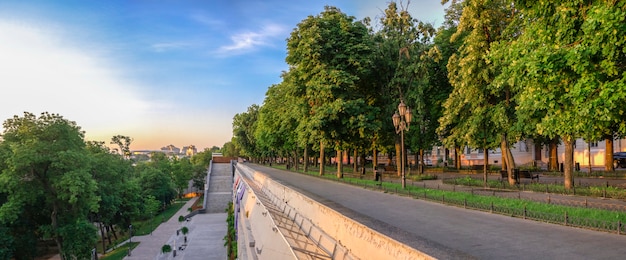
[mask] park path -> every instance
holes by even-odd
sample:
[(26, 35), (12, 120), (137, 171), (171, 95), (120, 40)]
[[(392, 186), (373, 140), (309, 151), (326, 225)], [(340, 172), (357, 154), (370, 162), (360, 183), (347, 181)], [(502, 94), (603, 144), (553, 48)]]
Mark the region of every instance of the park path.
[(442, 259), (616, 259), (626, 255), (626, 236), (624, 236), (526, 220), (485, 212), (470, 210), (402, 196), (395, 195), (281, 170), (250, 164), (253, 169), (264, 173), (284, 184), (291, 187), (325, 205), (373, 229), (432, 256)]
[[(174, 215), (168, 220), (159, 225), (151, 234), (142, 236), (133, 236), (131, 240), (134, 242), (141, 242), (136, 248), (131, 251), (131, 255), (123, 258), (127, 260), (138, 260), (155, 259), (160, 253), (162, 246), (173, 240), (176, 236), (176, 230), (180, 229), (182, 225), (178, 220), (179, 216), (185, 216), (189, 213), (187, 209), (191, 207), (198, 198), (195, 197), (186, 202), (184, 206)], [(185, 223), (183, 224), (187, 225), (190, 223)], [(192, 221), (194, 221), (192, 217)]]

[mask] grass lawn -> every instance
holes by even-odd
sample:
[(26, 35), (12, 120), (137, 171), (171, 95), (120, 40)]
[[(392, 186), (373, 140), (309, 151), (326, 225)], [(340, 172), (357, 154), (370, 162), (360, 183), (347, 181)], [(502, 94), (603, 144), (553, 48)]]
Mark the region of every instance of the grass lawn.
[[(128, 254), (128, 244), (126, 244), (116, 249), (104, 256), (99, 259), (106, 260), (120, 260), (127, 256)], [(139, 243), (137, 242), (132, 242), (131, 244), (132, 248), (133, 248), (137, 247)], [(131, 254), (132, 256), (132, 252), (131, 250)]]
[[(526, 200), (479, 195), (475, 195), (465, 192), (448, 191), (418, 187), (409, 185), (403, 190), (400, 183), (386, 182), (377, 182), (373, 180), (370, 175), (365, 179), (351, 177), (337, 178), (335, 172), (329, 171), (323, 176), (319, 176), (319, 172), (311, 168), (307, 173), (299, 172), (305, 174), (331, 180), (343, 182), (367, 188), (384, 190), (386, 192), (393, 192), (420, 198), (425, 198), (435, 201), (443, 201), (448, 204), (454, 204), (458, 206), (466, 205), (473, 208), (485, 210), (495, 208), (497, 212), (508, 214), (513, 211), (518, 216), (527, 212), (529, 217), (544, 221), (553, 222), (559, 222), (554, 220), (561, 217), (566, 216), (569, 220), (579, 222), (590, 222), (598, 224), (590, 224), (590, 228), (598, 228), (605, 223), (613, 224), (618, 223), (626, 223), (626, 213), (622, 212), (607, 210), (566, 206), (550, 204)], [(284, 169), (285, 167), (278, 166), (273, 168), (280, 168)]]
[(133, 222), (133, 229), (134, 235), (140, 236), (143, 235), (148, 235), (162, 223), (166, 221), (176, 214), (184, 205), (189, 199), (185, 198), (186, 199), (179, 199), (175, 201), (172, 205), (162, 212), (153, 218), (148, 220), (138, 221)]
[[(160, 213), (151, 219), (147, 220), (137, 221), (132, 221), (133, 229), (133, 236), (148, 235), (162, 223), (166, 221), (176, 214), (180, 208), (182, 208), (189, 199), (190, 198), (184, 198), (177, 200), (164, 211)], [(108, 259), (111, 255), (116, 254), (114, 255), (122, 254), (123, 256), (119, 258), (110, 258), (111, 259), (122, 259), (126, 255), (128, 251), (128, 247), (125, 245), (117, 249), (113, 252), (108, 254), (102, 259)], [(128, 239), (128, 234), (127, 229), (124, 229), (125, 232), (118, 235), (118, 239), (112, 243), (114, 244), (118, 244)], [(100, 241), (97, 248), (98, 252), (102, 252), (102, 247)], [(125, 253), (123, 254), (119, 252), (123, 248), (125, 249)], [(137, 246), (138, 243), (133, 242), (134, 245), (133, 248)]]

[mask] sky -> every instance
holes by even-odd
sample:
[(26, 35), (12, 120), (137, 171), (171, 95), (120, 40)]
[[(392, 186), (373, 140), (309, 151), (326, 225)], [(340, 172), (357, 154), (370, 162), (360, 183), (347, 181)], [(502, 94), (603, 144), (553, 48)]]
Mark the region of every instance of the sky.
[[(367, 17), (377, 20), (388, 5), (388, 0), (220, 0), (186, 1), (109, 0), (105, 1), (71, 0), (58, 1), (40, 0), (0, 0), (0, 121), (28, 112), (38, 114), (45, 112), (56, 113), (71, 121), (75, 121), (85, 132), (85, 140), (109, 142), (114, 135), (130, 136), (133, 140), (131, 150), (157, 150), (170, 144), (180, 147), (194, 145), (200, 150), (216, 146), (220, 147), (232, 138), (232, 119), (238, 113), (244, 113), (251, 104), (262, 105), (268, 87), (281, 82), (280, 74), (288, 69), (286, 62), (286, 39), (299, 22), (322, 12), (327, 5), (337, 7), (343, 12), (360, 20)], [(439, 0), (412, 0), (409, 5), (409, 11), (414, 18), (440, 26), (444, 19), (444, 9)]]

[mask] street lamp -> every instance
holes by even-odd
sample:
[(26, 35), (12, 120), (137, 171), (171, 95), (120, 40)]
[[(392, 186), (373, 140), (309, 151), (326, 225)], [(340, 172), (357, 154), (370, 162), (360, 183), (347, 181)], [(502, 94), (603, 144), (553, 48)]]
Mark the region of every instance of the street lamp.
[(129, 243), (128, 252), (128, 256), (131, 256), (132, 242), (132, 225), (133, 224), (129, 225), (129, 241), (128, 245)]
[(404, 132), (409, 130), (410, 123), (412, 119), (412, 113), (409, 107), (401, 100), (400, 104), (398, 106), (398, 111), (395, 112), (392, 118), (395, 129), (397, 133), (401, 134), (401, 165), (402, 169), (401, 170), (401, 179), (402, 189), (406, 188), (405, 167), (405, 157), (404, 136)]

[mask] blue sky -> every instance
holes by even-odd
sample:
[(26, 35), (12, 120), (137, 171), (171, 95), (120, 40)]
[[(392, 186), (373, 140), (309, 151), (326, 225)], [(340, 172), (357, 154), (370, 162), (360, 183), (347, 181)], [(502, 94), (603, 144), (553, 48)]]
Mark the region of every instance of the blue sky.
[[(262, 104), (267, 88), (273, 84), (279, 83), (281, 72), (286, 70), (286, 39), (299, 22), (309, 15), (318, 15), (326, 5), (337, 6), (345, 13), (361, 19), (367, 16), (375, 19), (387, 7), (387, 1), (329, 0), (325, 1), (285, 0), (255, 1), (250, 0), (200, 1), (135, 1), (131, 0), (85, 1), (58, 1), (0, 0), (0, 121), (27, 111), (38, 114), (44, 111), (60, 114), (82, 126), (88, 140), (109, 141), (112, 136), (119, 134), (131, 136), (134, 140), (131, 149), (156, 149), (171, 144), (180, 147), (192, 144), (201, 150), (207, 147), (221, 146), (232, 137), (232, 116), (245, 111), (252, 104)], [(437, 25), (442, 24), (444, 8), (438, 0), (414, 1), (408, 6), (414, 18)]]

